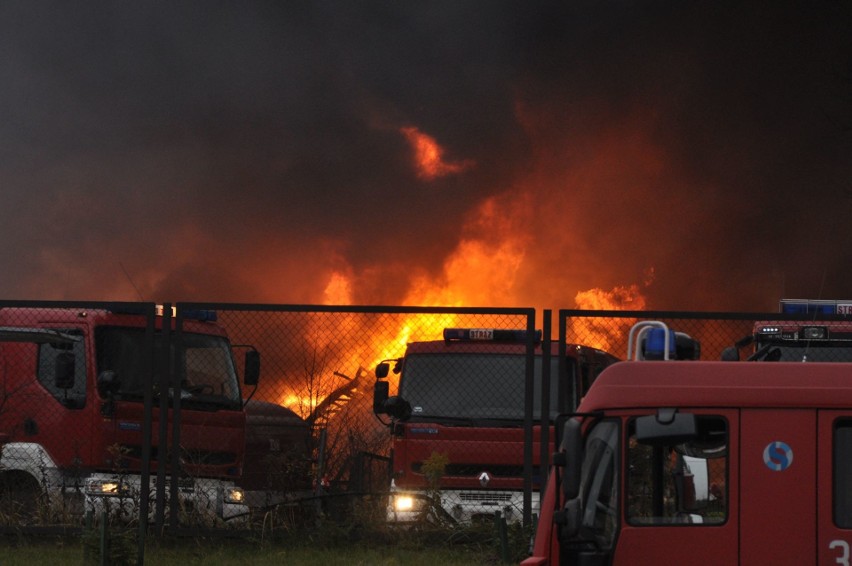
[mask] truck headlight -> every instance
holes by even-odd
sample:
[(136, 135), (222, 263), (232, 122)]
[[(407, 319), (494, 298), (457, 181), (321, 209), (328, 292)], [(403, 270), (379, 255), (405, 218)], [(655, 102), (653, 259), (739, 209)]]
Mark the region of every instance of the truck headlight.
[(393, 502), (393, 507), (396, 512), (403, 512), (412, 511), (414, 508), (414, 498), (409, 495), (395, 495)]
[(224, 499), (225, 503), (240, 504), (245, 503), (245, 493), (243, 489), (239, 487), (228, 487), (224, 489)]
[(86, 494), (93, 496), (117, 496), (127, 494), (129, 490), (128, 486), (124, 485), (118, 480), (90, 480), (86, 482)]

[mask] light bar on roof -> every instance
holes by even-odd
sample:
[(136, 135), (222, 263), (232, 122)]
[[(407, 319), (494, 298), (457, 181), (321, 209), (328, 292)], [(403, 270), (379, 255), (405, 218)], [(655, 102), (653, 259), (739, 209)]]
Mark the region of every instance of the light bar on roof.
[(780, 312), (783, 314), (829, 314), (852, 315), (852, 300), (819, 300), (797, 299), (782, 299), (780, 305)]
[[(218, 319), (216, 310), (199, 309), (181, 310), (184, 319), (189, 320), (195, 320), (205, 322), (214, 322)], [(164, 306), (159, 304), (155, 305), (155, 312), (156, 316), (164, 316)], [(171, 306), (171, 318), (177, 318), (177, 306)]]
[[(205, 322), (214, 322), (218, 319), (217, 311), (205, 309), (190, 309), (181, 311), (183, 318), (187, 320), (195, 320)], [(146, 315), (146, 311), (144, 305), (121, 305), (108, 309), (115, 314), (142, 315)], [(155, 304), (155, 315), (159, 317), (164, 316), (165, 312), (164, 304)], [(177, 318), (177, 307), (172, 305), (170, 317)]]

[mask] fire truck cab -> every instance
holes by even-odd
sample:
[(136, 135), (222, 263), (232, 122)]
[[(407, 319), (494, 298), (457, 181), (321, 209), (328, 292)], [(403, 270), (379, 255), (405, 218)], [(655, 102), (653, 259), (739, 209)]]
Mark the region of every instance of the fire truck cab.
[[(180, 339), (165, 341), (163, 316), (157, 316), (152, 330), (146, 330), (149, 318), (138, 309), (127, 312), (117, 309), (0, 308), (0, 501), (4, 515), (33, 514), (40, 503), (78, 515), (84, 510), (119, 512), (132, 519), (139, 508), (144, 454), (145, 396), (153, 401), (149, 463), (150, 495), (154, 496), (157, 477), (166, 469), (166, 484), (171, 485), (171, 474), (180, 472), (179, 504), (213, 520), (227, 520), (248, 513), (242, 489), (235, 485), (242, 472), (246, 438), (246, 417), (231, 345), (223, 328), (216, 323), (213, 310), (186, 314)], [(180, 399), (180, 470), (173, 469), (170, 457), (175, 403)], [(243, 373), (245, 384), (256, 385), (259, 373), (258, 352), (248, 352)], [(180, 380), (163, 389), (158, 376), (170, 375), (166, 363)], [(161, 412), (161, 398), (165, 397), (166, 412)]]
[(709, 361), (623, 361), (603, 371), (563, 430), (546, 489), (531, 556), (521, 563), (525, 566), (556, 565), (753, 565), (850, 564), (852, 539), (852, 363), (807, 364), (780, 361), (774, 364), (750, 364)]
[[(486, 517), (491, 521), (497, 512), (509, 522), (523, 519), (524, 485), (525, 382), (527, 367), (527, 331), (521, 330), (478, 328), (446, 328), (443, 340), (408, 343), (404, 358), (382, 362), (378, 367), (374, 410), (379, 415), (391, 415), (392, 444), (391, 465), (392, 473), (388, 517), (391, 522), (413, 522), (437, 513), (439, 519), (462, 523)], [(550, 414), (572, 410), (599, 373), (617, 359), (603, 351), (579, 345), (567, 345), (564, 363), (559, 365), (559, 345), (551, 343), (550, 362)], [(534, 436), (532, 513), (537, 514), (541, 431), (540, 404), (536, 403), (532, 416)], [(539, 330), (534, 338), (534, 399), (540, 399), (542, 390), (543, 347)], [(400, 375), (397, 395), (389, 397), (387, 379), (391, 367)], [(550, 432), (550, 443), (553, 447), (554, 434)]]
[(815, 300), (781, 299), (779, 312), (790, 317), (777, 320), (758, 321), (754, 325), (753, 332), (722, 352), (722, 359), (726, 361), (740, 361), (739, 350), (750, 345), (752, 349), (746, 361), (852, 362), (852, 300)]

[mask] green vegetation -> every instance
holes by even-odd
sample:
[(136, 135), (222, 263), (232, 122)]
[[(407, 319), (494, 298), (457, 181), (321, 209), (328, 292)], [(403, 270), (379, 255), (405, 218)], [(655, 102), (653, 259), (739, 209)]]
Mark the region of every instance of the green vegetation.
[[(211, 531), (193, 536), (147, 535), (143, 564), (170, 566), (250, 564), (258, 566), (284, 563), (328, 566), (361, 564), (431, 566), (437, 564), (454, 566), (516, 564), (527, 554), (532, 530), (495, 518), (464, 526), (445, 520), (435, 513), (426, 513), (420, 522), (405, 527), (386, 523), (386, 497), (340, 495), (331, 494), (324, 498), (305, 501), (301, 505), (281, 507), (250, 518), (240, 529)], [(114, 566), (137, 565), (139, 553), (138, 528), (130, 524), (108, 520), (106, 527), (99, 521), (87, 518), (86, 527), (76, 534), (55, 535), (37, 534), (8, 525), (0, 538), (0, 564), (30, 566), (37, 564), (95, 566), (104, 563)], [(429, 461), (428, 470), (436, 500), (440, 493), (439, 481), (446, 466), (446, 457), (436, 453)]]
[[(348, 543), (333, 536), (329, 540), (319, 535), (296, 541), (288, 537), (266, 542), (240, 540), (168, 539), (150, 540), (145, 550), (145, 564), (171, 566), (251, 564), (255, 566), (287, 564), (342, 566), (365, 564), (419, 566), (452, 565), (498, 565), (503, 563), (492, 533), (470, 531), (465, 533), (431, 532), (411, 534), (395, 543), (389, 540), (355, 540)], [(0, 552), (3, 566), (31, 566), (35, 564), (50, 564), (54, 566), (100, 564), (98, 553), (75, 537), (26, 539), (0, 539)], [(112, 565), (136, 564), (136, 550), (113, 555)]]

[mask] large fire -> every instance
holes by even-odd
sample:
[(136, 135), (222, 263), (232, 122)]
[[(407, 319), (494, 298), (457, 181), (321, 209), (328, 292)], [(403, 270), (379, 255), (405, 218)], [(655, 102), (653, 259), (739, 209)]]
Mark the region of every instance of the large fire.
[[(430, 279), (424, 275), (416, 279), (407, 295), (406, 306), (482, 306), (511, 298), (516, 273), (524, 259), (524, 248), (519, 242), (508, 237), (502, 241), (489, 243), (474, 239), (463, 240), (447, 260), (441, 277)], [(308, 395), (285, 394), (278, 402), (306, 417), (319, 407), (333, 390), (351, 383), (354, 378), (367, 376), (379, 361), (400, 358), (409, 342), (436, 339), (440, 329), (459, 325), (459, 316), (449, 313), (403, 314), (395, 322), (397, 329), (372, 335), (359, 346), (340, 351), (333, 361), (326, 361), (335, 368), (358, 368), (350, 376), (334, 370), (335, 379), (322, 388), (313, 389)], [(638, 283), (605, 290), (596, 288), (576, 293), (575, 307), (586, 310), (643, 310), (647, 303)], [(626, 319), (614, 323), (610, 319), (583, 318), (572, 321), (574, 335), (583, 336), (583, 344), (608, 351), (623, 338), (633, 321)], [(307, 335), (313, 351), (320, 351), (338, 335), (357, 331), (358, 315), (338, 316), (336, 326), (330, 330), (319, 322), (308, 330)], [(347, 276), (339, 272), (333, 272), (324, 293), (328, 305), (350, 305), (352, 284)], [(502, 285), (494, 286), (488, 281), (500, 281)], [(651, 284), (650, 274), (644, 284)], [(364, 368), (364, 360), (371, 360)]]
[[(466, 219), (455, 247), (447, 253), (441, 269), (436, 272), (421, 271), (409, 275), (402, 305), (416, 307), (470, 307), (513, 306), (550, 308), (554, 305), (528, 305), (529, 282), (521, 274), (536, 270), (527, 263), (538, 261), (532, 231), (536, 226), (536, 204), (531, 192), (521, 188), (486, 198)], [(415, 314), (393, 318), (395, 327), (370, 334), (364, 344), (329, 353), (333, 360), (323, 360), (321, 365), (333, 366), (335, 378), (326, 389), (314, 389), (307, 394), (294, 392), (283, 395), (279, 402), (306, 417), (324, 402), (332, 387), (350, 385), (357, 376), (372, 375), (372, 370), (379, 361), (402, 357), (407, 344), (414, 341), (438, 339), (442, 328), (459, 325), (458, 317), (450, 314)], [(471, 160), (448, 161), (444, 156), (444, 150), (434, 138), (413, 127), (400, 128), (414, 152), (414, 164), (417, 175), (426, 180), (462, 172), (474, 166)], [(587, 310), (644, 310), (647, 302), (641, 290), (653, 281), (653, 270), (649, 270), (641, 283), (618, 285), (609, 290), (594, 288), (576, 293), (574, 300), (576, 308)], [(630, 325), (630, 321), (624, 320), (625, 328), (613, 327), (612, 322), (591, 318), (572, 321), (574, 335), (583, 337), (582, 343), (608, 351)], [(351, 305), (357, 293), (357, 277), (348, 265), (328, 273), (323, 293), (323, 303), (329, 305)], [(334, 329), (323, 328), (320, 321), (305, 331), (312, 352), (327, 352), (328, 346), (336, 341), (334, 334), (358, 332), (357, 326), (364, 323), (356, 314), (336, 318), (337, 323)], [(316, 370), (316, 360), (309, 365)]]

